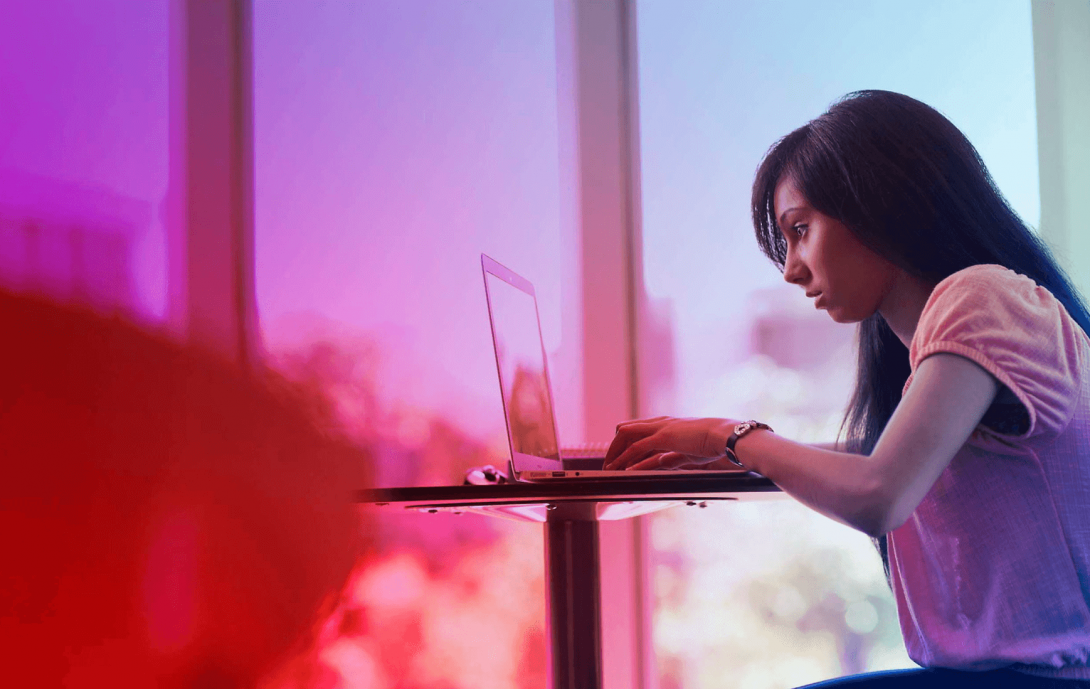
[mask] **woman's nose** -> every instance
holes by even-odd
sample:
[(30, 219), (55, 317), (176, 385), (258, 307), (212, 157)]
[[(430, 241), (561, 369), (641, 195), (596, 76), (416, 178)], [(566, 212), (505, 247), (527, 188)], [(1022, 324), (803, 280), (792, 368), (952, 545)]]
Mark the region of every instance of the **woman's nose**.
[(783, 276), (785, 281), (793, 284), (805, 282), (807, 270), (803, 262), (798, 257), (793, 250), (789, 249), (788, 250), (785, 260)]

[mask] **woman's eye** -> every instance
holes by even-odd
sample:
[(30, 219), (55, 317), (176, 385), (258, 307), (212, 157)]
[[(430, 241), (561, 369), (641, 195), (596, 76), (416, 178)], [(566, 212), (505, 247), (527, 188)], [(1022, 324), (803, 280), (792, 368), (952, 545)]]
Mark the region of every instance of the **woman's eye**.
[(797, 224), (791, 228), (796, 232), (796, 236), (800, 237), (804, 234), (808, 227), (807, 225), (803, 224)]

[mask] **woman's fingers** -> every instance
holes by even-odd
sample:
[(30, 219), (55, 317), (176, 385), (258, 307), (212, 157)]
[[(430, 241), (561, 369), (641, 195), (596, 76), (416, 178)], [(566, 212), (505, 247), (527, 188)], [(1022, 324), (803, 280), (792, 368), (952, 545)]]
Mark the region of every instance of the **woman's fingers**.
[(656, 417), (649, 419), (645, 419), (623, 422), (617, 426), (617, 432), (607, 451), (603, 466), (608, 469), (617, 468), (624, 468), (623, 465), (618, 465), (617, 461), (633, 444), (654, 434), (662, 421), (671, 417)]
[(636, 438), (630, 436), (626, 438), (623, 430), (615, 439), (607, 455), (604, 465), (604, 469), (625, 469), (634, 464), (644, 460), (650, 456), (668, 449), (656, 447), (652, 436)]
[(618, 432), (607, 450), (603, 466), (606, 469), (611, 469), (616, 462), (617, 458), (626, 450), (629, 444), (629, 439), (623, 436)]
[[(654, 418), (624, 422), (618, 425), (616, 435), (607, 452), (604, 467), (608, 469), (622, 469), (631, 468), (649, 460), (652, 456), (662, 453), (674, 453), (692, 458), (697, 464), (703, 464), (722, 455), (720, 445), (727, 441), (721, 436), (726, 420), (711, 418), (689, 418), (655, 417)], [(643, 464), (642, 469), (649, 465)]]
[(695, 466), (693, 463), (694, 458), (686, 454), (675, 452), (661, 452), (653, 455), (627, 468), (634, 471), (641, 470), (675, 470), (685, 466)]
[(642, 469), (653, 468), (671, 469), (700, 460), (692, 456), (674, 451), (663, 445), (663, 438), (659, 435), (653, 435), (633, 443), (613, 461), (603, 465), (607, 469)]
[(616, 431), (619, 432), (623, 427), (635, 424), (646, 424), (658, 422), (672, 417), (666, 416), (658, 416), (656, 417), (641, 419), (636, 419), (620, 422), (616, 427)]

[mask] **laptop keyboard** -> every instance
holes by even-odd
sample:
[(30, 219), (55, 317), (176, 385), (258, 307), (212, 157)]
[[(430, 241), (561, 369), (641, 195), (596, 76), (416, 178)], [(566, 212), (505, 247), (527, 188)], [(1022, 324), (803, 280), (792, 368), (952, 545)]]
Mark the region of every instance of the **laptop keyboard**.
[(604, 457), (609, 447), (610, 443), (589, 443), (581, 445), (561, 448), (560, 455), (562, 459), (600, 459)]

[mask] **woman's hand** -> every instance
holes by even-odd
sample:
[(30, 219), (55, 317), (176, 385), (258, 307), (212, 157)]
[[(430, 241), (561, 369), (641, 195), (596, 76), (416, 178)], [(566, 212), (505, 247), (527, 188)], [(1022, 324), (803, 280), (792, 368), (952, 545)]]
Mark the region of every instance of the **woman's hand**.
[(623, 422), (617, 426), (617, 433), (607, 452), (604, 469), (630, 469), (634, 470), (657, 469), (702, 468), (724, 458), (725, 444), (737, 422), (725, 419), (711, 418), (676, 418), (663, 416), (647, 419)]

